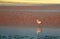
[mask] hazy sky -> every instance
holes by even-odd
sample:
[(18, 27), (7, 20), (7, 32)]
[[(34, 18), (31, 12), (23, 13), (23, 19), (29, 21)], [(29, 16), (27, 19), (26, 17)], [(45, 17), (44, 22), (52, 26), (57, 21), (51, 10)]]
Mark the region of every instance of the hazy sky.
[[(54, 5), (48, 5), (44, 6), (34, 6), (36, 7), (32, 6), (10, 6), (12, 7), (8, 6), (4, 6), (6, 7), (0, 6), (0, 24), (2, 25), (6, 24), (4, 25), (8, 24), (7, 25), (11, 24), (9, 25), (14, 24), (18, 24), (16, 25), (23, 24), (33, 24), (31, 25), (36, 24), (37, 24), (36, 21), (38, 19), (42, 21), (41, 25), (44, 26), (45, 25), (49, 26), (47, 25), (54, 25), (51, 27), (55, 26), (56, 27), (60, 27), (59, 24), (60, 26), (60, 10), (59, 12), (60, 6), (59, 8), (60, 5), (55, 6), (57, 5), (52, 6)], [(57, 7), (57, 8), (56, 9), (56, 7)]]
[(59, 4), (60, 2), (60, 0), (0, 0), (0, 2), (13, 2), (22, 3), (33, 4)]

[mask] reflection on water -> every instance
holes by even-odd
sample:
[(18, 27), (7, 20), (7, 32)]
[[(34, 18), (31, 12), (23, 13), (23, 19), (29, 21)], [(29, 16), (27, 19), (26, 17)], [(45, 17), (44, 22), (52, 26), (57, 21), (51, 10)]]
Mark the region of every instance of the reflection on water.
[(0, 39), (34, 39), (34, 37), (28, 36), (16, 35), (11, 36), (13, 35), (0, 35)]
[(0, 27), (0, 39), (60, 39), (60, 29), (56, 28), (41, 28), (42, 30), (42, 32), (41, 32), (37, 35), (36, 31), (36, 27), (31, 28), (33, 27), (30, 28), (30, 27), (25, 28), (27, 27), (22, 28), (24, 27), (19, 28), (21, 27), (18, 28), (20, 29), (13, 27), (15, 28), (9, 28), (11, 27), (6, 28), (4, 27)]
[[(35, 37), (28, 36), (16, 35), (0, 35), (0, 39), (35, 39)], [(52, 36), (47, 35), (43, 36), (39, 36), (38, 39), (60, 39), (60, 36)]]

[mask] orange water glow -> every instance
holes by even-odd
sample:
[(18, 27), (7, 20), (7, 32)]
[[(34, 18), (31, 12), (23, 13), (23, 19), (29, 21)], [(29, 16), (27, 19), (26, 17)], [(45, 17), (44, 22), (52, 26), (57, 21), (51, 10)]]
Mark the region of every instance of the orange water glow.
[(41, 33), (41, 28), (40, 27), (41, 22), (38, 18), (37, 21), (37, 23), (39, 26), (37, 26), (37, 35), (40, 31)]

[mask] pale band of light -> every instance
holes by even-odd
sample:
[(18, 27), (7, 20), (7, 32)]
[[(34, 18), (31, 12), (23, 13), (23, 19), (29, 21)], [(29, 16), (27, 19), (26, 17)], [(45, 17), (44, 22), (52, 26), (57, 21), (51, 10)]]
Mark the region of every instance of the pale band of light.
[(6, 11), (15, 12), (13, 11), (18, 12), (16, 11), (20, 12), (18, 11), (29, 12), (60, 12), (60, 10), (27, 10), (29, 9), (25, 10), (18, 10), (14, 9), (16, 10), (10, 9), (0, 9), (0, 11)]
[(0, 0), (0, 2), (8, 2), (17, 3), (21, 3), (32, 4), (60, 4), (60, 0)]

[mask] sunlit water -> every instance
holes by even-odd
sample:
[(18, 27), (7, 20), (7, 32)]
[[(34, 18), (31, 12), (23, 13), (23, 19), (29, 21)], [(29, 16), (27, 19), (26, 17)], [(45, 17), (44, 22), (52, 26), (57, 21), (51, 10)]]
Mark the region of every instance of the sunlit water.
[(5, 39), (53, 39), (51, 38), (56, 39), (60, 39), (60, 29), (58, 28), (49, 28), (51, 27), (47, 28), (48, 27), (44, 28), (45, 27), (40, 28), (43, 30), (39, 33), (38, 32), (38, 36), (36, 30), (36, 26), (34, 27), (0, 27), (0, 39), (4, 39), (4, 35), (5, 37)]

